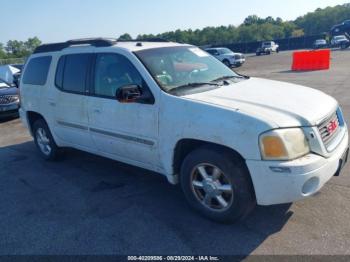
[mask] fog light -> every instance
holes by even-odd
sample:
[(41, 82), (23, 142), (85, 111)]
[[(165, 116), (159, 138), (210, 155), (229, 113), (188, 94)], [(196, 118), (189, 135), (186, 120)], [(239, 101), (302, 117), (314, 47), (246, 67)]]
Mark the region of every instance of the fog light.
[(310, 195), (314, 194), (319, 186), (320, 181), (318, 177), (314, 177), (310, 179), (303, 185), (302, 192), (305, 195)]

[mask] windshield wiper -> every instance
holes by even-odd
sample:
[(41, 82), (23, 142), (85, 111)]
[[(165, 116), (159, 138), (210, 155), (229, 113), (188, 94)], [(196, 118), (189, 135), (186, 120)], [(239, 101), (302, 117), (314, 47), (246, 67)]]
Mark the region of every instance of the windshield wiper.
[(240, 79), (245, 77), (243, 77), (238, 75), (236, 76), (226, 76), (220, 77), (211, 81), (212, 82), (217, 82), (226, 80), (234, 78), (238, 78)]
[(170, 92), (175, 90), (179, 91), (177, 90), (182, 89), (189, 87), (197, 87), (209, 85), (212, 86), (222, 86), (217, 83), (209, 82), (192, 82), (194, 83), (190, 83), (176, 87), (173, 88), (169, 90)]

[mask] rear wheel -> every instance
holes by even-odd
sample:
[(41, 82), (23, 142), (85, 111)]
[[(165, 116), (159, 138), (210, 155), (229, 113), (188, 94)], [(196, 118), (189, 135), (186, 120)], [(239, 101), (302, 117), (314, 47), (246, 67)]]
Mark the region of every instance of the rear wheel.
[(231, 65), (229, 61), (225, 59), (223, 62), (227, 67), (231, 67)]
[(205, 146), (194, 151), (187, 156), (182, 164), (181, 173), (181, 185), (184, 193), (190, 205), (203, 215), (217, 222), (226, 223), (233, 222), (247, 215), (255, 206), (255, 198), (253, 188), (247, 168), (242, 160), (236, 157), (226, 150), (215, 146)]
[(53, 161), (51, 160), (56, 160), (59, 154), (59, 149), (54, 140), (46, 122), (42, 119), (40, 119), (34, 122), (33, 129), (34, 141), (39, 151), (41, 156), (46, 160)]

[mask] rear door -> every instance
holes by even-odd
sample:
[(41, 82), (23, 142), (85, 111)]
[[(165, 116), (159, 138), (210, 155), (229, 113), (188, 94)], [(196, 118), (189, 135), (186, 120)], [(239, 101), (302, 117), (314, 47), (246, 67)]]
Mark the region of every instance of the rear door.
[(87, 83), (92, 57), (92, 53), (85, 52), (85, 53), (66, 54), (59, 58), (56, 72), (55, 83), (56, 87), (52, 93), (49, 100), (49, 104), (53, 110), (54, 120), (54, 129), (55, 135), (68, 144), (77, 147), (85, 149), (93, 148), (93, 143), (88, 131), (88, 114), (86, 106), (88, 90)]

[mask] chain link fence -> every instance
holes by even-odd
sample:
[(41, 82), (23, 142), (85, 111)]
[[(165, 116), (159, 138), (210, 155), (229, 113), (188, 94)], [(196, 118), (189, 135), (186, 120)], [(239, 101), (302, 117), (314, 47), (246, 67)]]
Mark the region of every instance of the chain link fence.
[(9, 59), (0, 59), (0, 65), (16, 64), (24, 64), (26, 59), (27, 58), (11, 58)]
[[(278, 45), (279, 43), (279, 48), (281, 51), (285, 50), (308, 49), (313, 48), (313, 45), (316, 39), (325, 39), (325, 34), (321, 34), (319, 35), (306, 36), (289, 38), (280, 39), (276, 39), (274, 40)], [(255, 53), (258, 47), (261, 47), (262, 41), (258, 41), (260, 42), (237, 43), (228, 44), (220, 45), (214, 45), (211, 47), (226, 47), (236, 52), (247, 53)]]

